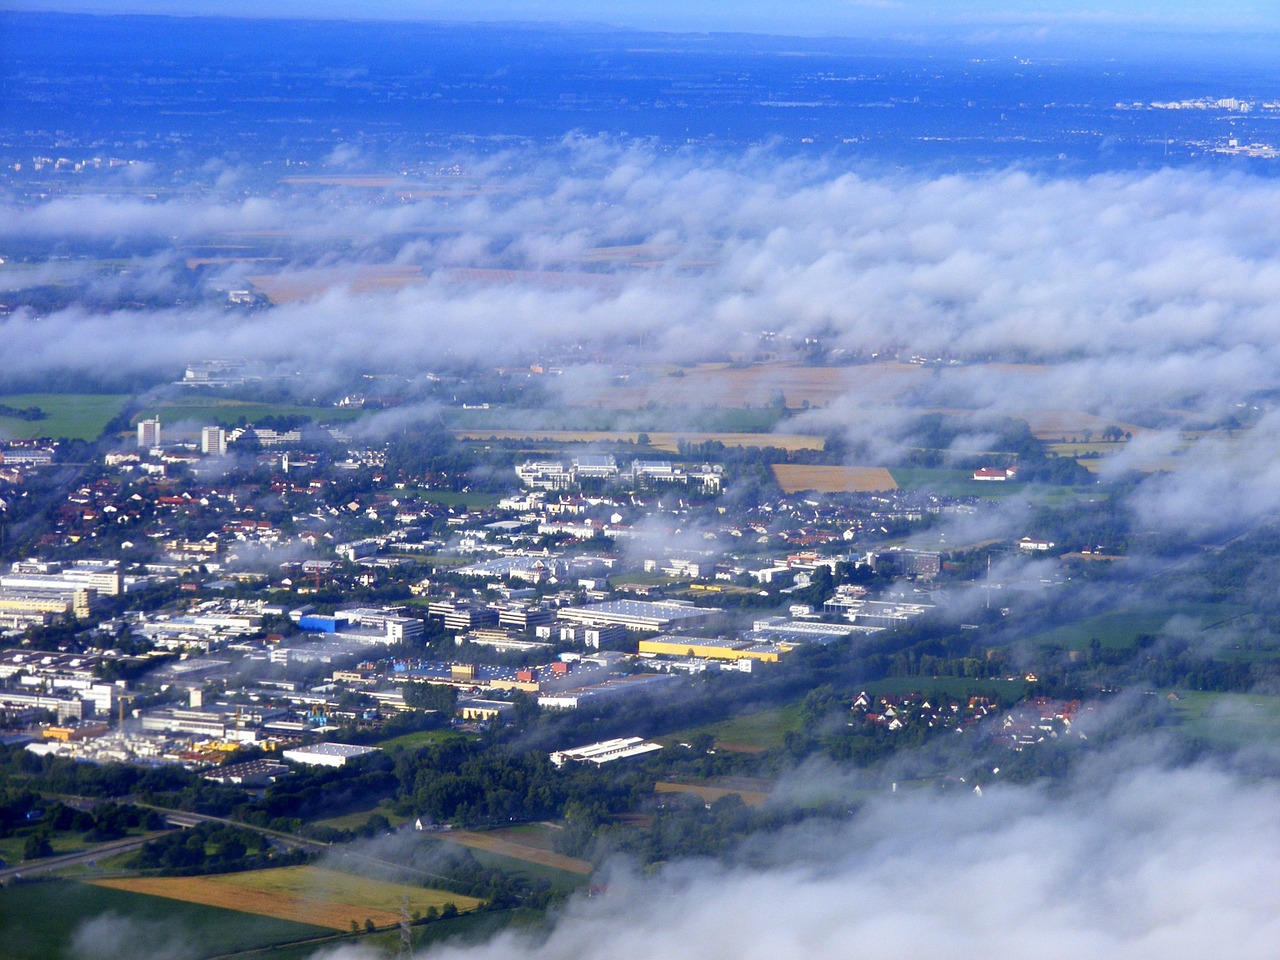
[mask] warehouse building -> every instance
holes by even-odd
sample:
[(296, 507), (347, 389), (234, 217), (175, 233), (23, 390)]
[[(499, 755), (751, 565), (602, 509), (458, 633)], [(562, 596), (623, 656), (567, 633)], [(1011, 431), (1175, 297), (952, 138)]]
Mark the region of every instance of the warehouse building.
[(669, 656), (733, 661), (748, 659), (764, 662), (777, 662), (793, 648), (790, 644), (761, 642), (751, 638), (708, 638), (667, 635), (639, 641), (638, 652), (641, 656)]
[(570, 762), (600, 765), (604, 763), (643, 755), (662, 749), (660, 744), (645, 741), (639, 737), (628, 737), (609, 740), (561, 751), (552, 752), (549, 757), (553, 765), (561, 767)]
[(284, 759), (310, 765), (320, 765), (334, 767), (341, 767), (349, 760), (375, 752), (378, 748), (373, 747), (323, 742), (283, 751), (282, 755)]
[(682, 601), (659, 601), (613, 600), (562, 609), (559, 614), (561, 620), (595, 626), (617, 624), (634, 631), (666, 631), (703, 625), (721, 615), (723, 611), (719, 608), (701, 607)]

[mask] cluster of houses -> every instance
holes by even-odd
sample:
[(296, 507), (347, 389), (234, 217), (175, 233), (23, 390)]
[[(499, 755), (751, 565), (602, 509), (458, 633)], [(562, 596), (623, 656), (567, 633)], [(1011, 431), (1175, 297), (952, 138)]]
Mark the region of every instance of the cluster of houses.
[(1002, 707), (986, 696), (970, 696), (958, 699), (942, 695), (917, 692), (905, 694), (869, 694), (863, 690), (852, 700), (851, 713), (860, 723), (894, 732), (922, 728), (932, 731), (959, 731), (978, 730), (982, 735), (1017, 752), (1047, 740), (1079, 733), (1076, 725), (1081, 713), (1092, 713), (1093, 707), (1082, 707), (1080, 700), (1061, 700), (1045, 697), (1034, 697), (1010, 707)]

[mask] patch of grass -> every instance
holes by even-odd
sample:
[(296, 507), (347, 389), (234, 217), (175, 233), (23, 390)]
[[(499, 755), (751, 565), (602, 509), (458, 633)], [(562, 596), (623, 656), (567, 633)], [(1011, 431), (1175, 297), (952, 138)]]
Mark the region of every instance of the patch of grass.
[(449, 729), (441, 729), (414, 732), (402, 735), (377, 743), (376, 746), (383, 748), (401, 747), (411, 750), (444, 740), (457, 739), (471, 739), (469, 735)]
[(1221, 648), (1215, 651), (1215, 658), (1221, 661), (1250, 663), (1255, 662), (1267, 662), (1280, 660), (1280, 649), (1257, 646), (1240, 645)]
[(1028, 485), (1017, 481), (992, 482), (972, 480), (972, 470), (913, 467), (892, 467), (888, 470), (900, 489), (914, 491), (924, 491), (950, 497), (972, 497), (1003, 498), (1027, 493)]
[(0, 416), (0, 437), (15, 439), (51, 438), (87, 441), (97, 439), (111, 420), (118, 415), (131, 398), (126, 395), (104, 394), (0, 394), (0, 404), (19, 409), (37, 407), (48, 416), (43, 419), (30, 421), (11, 417)]
[[(26, 842), (33, 830), (25, 829), (13, 837), (0, 838), (0, 856), (10, 864), (17, 866), (23, 863), (23, 851)], [(49, 836), (54, 856), (75, 852), (90, 846), (76, 833), (54, 833)]]
[(356, 830), (364, 826), (371, 815), (382, 814), (394, 829), (408, 822), (411, 818), (393, 812), (389, 803), (385, 802), (379, 804), (375, 807), (321, 820), (314, 821), (315, 825), (331, 827), (335, 829)]
[(782, 748), (787, 732), (799, 731), (802, 726), (798, 703), (744, 714), (661, 738), (665, 743), (688, 742), (690, 738), (702, 733), (710, 734), (717, 744), (763, 750)]
[[(50, 831), (49, 837), (54, 856), (89, 850), (113, 841), (96, 841), (86, 839), (80, 830)], [(29, 836), (41, 829), (38, 825), (23, 826), (13, 837), (0, 838), (0, 856), (13, 865), (20, 865), (23, 859), (23, 848)], [(129, 830), (126, 835), (132, 837), (153, 836), (156, 834), (138, 830)]]
[(1228, 604), (1177, 604), (1156, 606), (1142, 606), (1106, 612), (1047, 630), (1032, 638), (1034, 642), (1055, 645), (1074, 650), (1086, 649), (1095, 637), (1105, 648), (1122, 649), (1135, 647), (1136, 638), (1142, 635), (1158, 635), (1167, 630), (1198, 632), (1211, 625), (1238, 615), (1242, 609)]
[(915, 467), (911, 468), (891, 467), (888, 471), (901, 489), (928, 492), (951, 497), (979, 497), (998, 499), (1019, 496), (1026, 497), (1038, 503), (1051, 504), (1066, 502), (1081, 496), (1097, 499), (1104, 495), (1094, 487), (1076, 487), (1026, 483), (1015, 480), (1005, 481), (974, 481), (971, 470)]
[(44, 960), (85, 955), (85, 944), (100, 945), (107, 936), (129, 944), (132, 956), (181, 956), (198, 960), (240, 950), (259, 948), (329, 933), (324, 928), (62, 880), (0, 887), (0, 955), (9, 960)]
[[(490, 851), (458, 844), (454, 847), (463, 849), (470, 853), (483, 867), (503, 872), (530, 882), (545, 880), (551, 884), (552, 889), (558, 892), (570, 892), (584, 885), (588, 880), (587, 876)], [(449, 843), (448, 832), (429, 837), (427, 842)]]
[(1179, 699), (1170, 703), (1184, 731), (1192, 735), (1216, 744), (1233, 747), (1262, 742), (1274, 743), (1280, 735), (1280, 697), (1255, 694), (1240, 694), (1188, 691), (1178, 691)]

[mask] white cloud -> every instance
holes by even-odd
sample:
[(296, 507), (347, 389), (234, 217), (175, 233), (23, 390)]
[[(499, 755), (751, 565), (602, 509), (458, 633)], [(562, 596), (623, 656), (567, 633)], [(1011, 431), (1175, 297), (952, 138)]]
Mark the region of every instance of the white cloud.
[(1228, 949), (1242, 960), (1272, 960), (1280, 931), (1273, 895), (1280, 878), (1280, 831), (1275, 820), (1276, 788), (1203, 767), (1175, 770), (1133, 764), (1135, 753), (1102, 758), (1066, 785), (1049, 788), (989, 788), (985, 795), (882, 794), (849, 823), (787, 830), (751, 850), (752, 867), (673, 862), (652, 875), (614, 870), (606, 897), (576, 901), (546, 939), (535, 943), (509, 935), (478, 946), (434, 947), (440, 960), (583, 960), (663, 957), (780, 960), (832, 956), (980, 956), (994, 960), (1073, 960), (1083, 955), (1109, 960), (1188, 960)]
[[(1040, 363), (961, 366), (918, 381), (911, 388), (918, 404), (1022, 417), (1065, 409), (1119, 422), (1138, 415), (1170, 424), (1221, 417), (1280, 387), (1280, 267), (1280, 222), (1266, 214), (1280, 203), (1280, 182), (1188, 170), (1051, 180), (1016, 171), (966, 176), (866, 175), (754, 151), (739, 155), (658, 152), (646, 144), (573, 137), (553, 148), (505, 153), (470, 165), (482, 192), (408, 202), (347, 189), (308, 188), (294, 196), (153, 201), (63, 198), (5, 212), (6, 236), (197, 240), (216, 235), (287, 234), (304, 253), (287, 271), (325, 264), (314, 299), (252, 314), (188, 308), (95, 314), (77, 308), (39, 317), (23, 311), (0, 320), (0, 356), (33, 372), (56, 369), (177, 371), (193, 358), (234, 355), (307, 369), (422, 370), (446, 357), (497, 363), (526, 360), (578, 341), (596, 356), (618, 358), (621, 344), (640, 345), (629, 357), (688, 362), (751, 349), (762, 330), (798, 337), (819, 334), (831, 347)], [(864, 439), (902, 412), (867, 409), (893, 398), (878, 384), (851, 377), (847, 395), (809, 418)], [(1273, 471), (1265, 429), (1238, 438), (1217, 491), (1245, 490), (1260, 504)], [(360, 287), (356, 267), (388, 262), (421, 269), (422, 280), (397, 290)], [(174, 268), (161, 257), (137, 265), (160, 290)], [(1190, 512), (1172, 483), (1165, 492), (1167, 519)], [(644, 269), (593, 251), (631, 246)], [(1198, 477), (1213, 475), (1216, 448), (1205, 447)], [(239, 267), (225, 275), (238, 283), (254, 267)], [(223, 170), (236, 190), (243, 179)]]

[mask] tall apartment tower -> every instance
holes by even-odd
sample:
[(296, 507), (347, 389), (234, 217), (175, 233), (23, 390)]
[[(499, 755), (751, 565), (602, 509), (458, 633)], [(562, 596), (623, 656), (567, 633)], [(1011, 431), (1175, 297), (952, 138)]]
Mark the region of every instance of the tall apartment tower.
[(140, 421), (137, 426), (137, 443), (139, 448), (152, 449), (161, 445), (161, 424), (159, 418)]
[(226, 431), (220, 426), (205, 426), (201, 432), (201, 452), (207, 455), (224, 456), (227, 450), (227, 440)]

